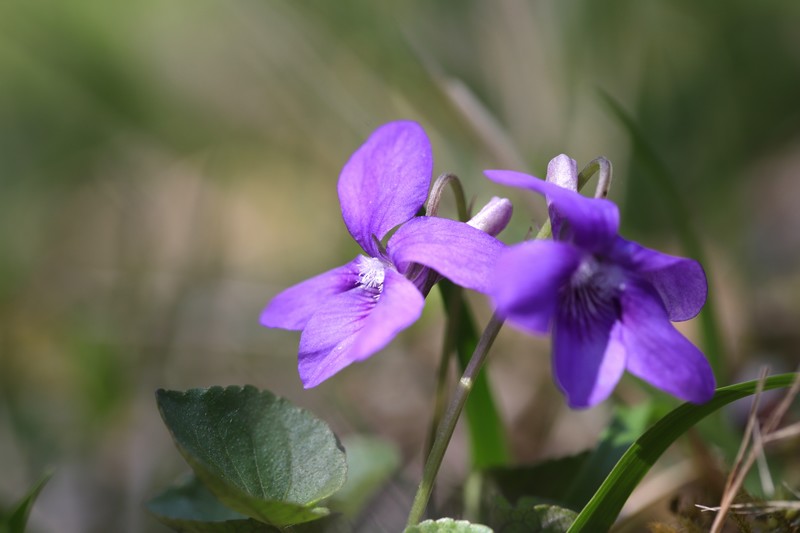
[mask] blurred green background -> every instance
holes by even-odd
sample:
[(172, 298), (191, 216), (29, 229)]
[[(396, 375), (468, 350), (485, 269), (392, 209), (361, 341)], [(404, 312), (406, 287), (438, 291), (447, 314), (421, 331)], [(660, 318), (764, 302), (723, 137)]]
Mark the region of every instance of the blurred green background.
[[(312, 409), (341, 433), (370, 432), (397, 442), (416, 478), (443, 321), (437, 295), (432, 295), (424, 318), (379, 355), (349, 369), (313, 391), (303, 391), (295, 372), (297, 334), (260, 328), (257, 314), (273, 295), (290, 284), (348, 261), (359, 251), (342, 225), (335, 189), (340, 167), (375, 127), (393, 119), (419, 120), (433, 140), (436, 173), (456, 172), (479, 204), (498, 194), (511, 196), (517, 210), (504, 240), (519, 241), (544, 214), (539, 199), (494, 185), (480, 175), (484, 168), (513, 168), (543, 176), (547, 160), (564, 151), (583, 165), (600, 154), (615, 163), (613, 198), (623, 207), (624, 233), (650, 246), (684, 254), (669, 201), (654, 174), (673, 179), (708, 259), (706, 266), (722, 332), (728, 381), (738, 380), (766, 361), (776, 370), (791, 370), (798, 360), (800, 309), (800, 3), (793, 0), (698, 2), (688, 0), (458, 1), (381, 3), (364, 0), (115, 2), (10, 0), (0, 6), (0, 509), (22, 494), (47, 466), (57, 470), (33, 512), (36, 532), (164, 531), (143, 510), (141, 504), (185, 469), (155, 409), (154, 389), (253, 383)], [(604, 422), (605, 406), (588, 413), (569, 413), (549, 377), (548, 343), (504, 330), (490, 368), (517, 457), (525, 460), (566, 453), (591, 445)], [(632, 138), (601, 95), (607, 95), (628, 112), (662, 163), (660, 170), (634, 150)], [(464, 447), (457, 445), (448, 458), (444, 487), (464, 473)], [(620, 397), (637, 397), (638, 388), (623, 384)], [(484, 298), (474, 298), (482, 320), (489, 312)], [(407, 502), (398, 500), (395, 512), (405, 515)], [(683, 329), (696, 340), (696, 324)]]

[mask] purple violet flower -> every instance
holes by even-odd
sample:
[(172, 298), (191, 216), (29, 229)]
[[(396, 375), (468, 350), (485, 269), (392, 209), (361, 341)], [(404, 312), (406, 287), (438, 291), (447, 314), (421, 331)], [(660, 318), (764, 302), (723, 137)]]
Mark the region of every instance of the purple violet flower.
[[(338, 192), (344, 221), (350, 233), (366, 253), (346, 264), (293, 286), (276, 295), (263, 312), (260, 319), (263, 326), (302, 331), (299, 347), (299, 373), (305, 388), (314, 387), (352, 363), (366, 359), (384, 347), (400, 332), (418, 319), (424, 304), (423, 288), (430, 268), (463, 287), (486, 293), (496, 259), (505, 246), (492, 236), (465, 223), (442, 218), (415, 216), (426, 200), (433, 166), (432, 149), (424, 130), (415, 122), (399, 121), (379, 127), (351, 157), (342, 170), (338, 184)], [(400, 226), (383, 249), (379, 242), (396, 226)], [(509, 219), (510, 202), (508, 206), (495, 217)], [(496, 224), (481, 220), (482, 225), (496, 229)], [(415, 263), (429, 268), (412, 268)]]
[(529, 189), (546, 197), (555, 240), (528, 241), (508, 248), (498, 260), (491, 295), (499, 313), (512, 323), (529, 332), (543, 334), (552, 329), (554, 378), (573, 408), (589, 408), (608, 397), (626, 369), (632, 374), (681, 399), (696, 403), (707, 402), (714, 395), (715, 381), (711, 368), (701, 351), (675, 329), (671, 322), (691, 319), (699, 312), (707, 297), (707, 283), (703, 267), (694, 260), (667, 255), (618, 237), (619, 213), (615, 204), (605, 199), (590, 199), (577, 193), (577, 167), (575, 161), (562, 154), (549, 162), (546, 182), (518, 171), (486, 170), (485, 175), (498, 183)]

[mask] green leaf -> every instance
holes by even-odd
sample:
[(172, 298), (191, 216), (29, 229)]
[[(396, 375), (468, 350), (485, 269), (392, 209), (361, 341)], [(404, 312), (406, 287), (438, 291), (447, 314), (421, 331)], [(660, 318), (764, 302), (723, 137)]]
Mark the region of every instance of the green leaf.
[[(531, 465), (493, 468), (484, 472), (483, 494), (481, 498), (484, 512), (491, 513), (494, 507), (517, 503), (525, 498), (532, 497), (566, 506), (567, 495), (577, 478), (581, 475), (592, 452), (585, 452), (580, 454), (544, 461)], [(580, 510), (580, 505), (574, 507)]]
[(610, 424), (603, 433), (597, 446), (590, 453), (575, 476), (571, 477), (571, 481), (560, 502), (567, 507), (577, 509), (582, 509), (605, 479), (631, 444), (645, 431), (652, 421), (652, 403), (646, 402), (637, 406), (631, 407), (616, 405)]
[(49, 471), (44, 474), (39, 480), (19, 502), (13, 507), (9, 513), (0, 520), (0, 532), (15, 533), (24, 533), (26, 528), (30, 512), (39, 494), (52, 476), (53, 472)]
[[(208, 491), (196, 477), (190, 476), (184, 482), (169, 488), (146, 504), (149, 511), (161, 522), (176, 531), (183, 533), (282, 533), (281, 529), (255, 520), (227, 508)], [(332, 514), (319, 520), (300, 524), (291, 528), (292, 533), (349, 533), (352, 529), (339, 517)]]
[(346, 437), (343, 442), (347, 455), (347, 480), (342, 488), (331, 498), (330, 507), (350, 518), (355, 518), (369, 501), (374, 497), (376, 492), (386, 483), (397, 470), (401, 463), (401, 457), (396, 447), (390, 443), (373, 437), (355, 435)]
[(247, 386), (190, 390), (185, 392), (159, 390), (156, 395), (159, 409), (177, 447), (204, 485), (225, 505), (238, 512), (261, 521), (280, 527), (315, 520), (330, 513), (327, 509), (314, 506), (317, 502), (330, 496), (343, 485), (346, 475), (346, 464), (344, 452), (336, 437), (325, 424), (307, 412), (268, 392)]
[(493, 533), (491, 528), (478, 524), (472, 524), (465, 520), (454, 520), (450, 518), (443, 518), (438, 520), (427, 520), (415, 526), (410, 526), (405, 529), (403, 533)]
[(279, 531), (273, 527), (236, 512), (226, 507), (192, 475), (188, 480), (178, 485), (169, 488), (146, 504), (148, 510), (161, 522), (177, 531), (192, 533), (272, 533)]
[[(493, 396), (485, 369), (476, 377), (472, 390), (465, 406), (465, 410), (473, 467), (478, 469), (507, 464), (511, 457), (504, 427)], [(470, 311), (463, 298), (457, 297), (455, 292), (462, 290), (447, 280), (443, 280), (438, 283), (449, 320), (456, 320), (458, 324), (455, 336), (460, 371), (465, 369), (477, 345), (479, 335)]]
[(496, 502), (497, 495), (514, 504), (526, 497), (533, 497), (571, 509), (580, 510), (586, 504), (629, 446), (642, 434), (650, 423), (652, 410), (649, 402), (635, 407), (616, 406), (610, 423), (593, 450), (574, 455), (549, 460), (530, 465), (492, 468), (485, 471), (484, 493), (482, 499), (484, 510), (489, 511)]
[(513, 506), (506, 504), (502, 505), (493, 512), (491, 523), (497, 530), (506, 533), (565, 533), (578, 515), (575, 511), (548, 504), (544, 504), (536, 498), (523, 498)]
[[(569, 533), (606, 531), (610, 528), (633, 490), (665, 450), (680, 436), (705, 417), (731, 402), (755, 394), (758, 381), (751, 381), (717, 389), (715, 396), (707, 403), (700, 405), (684, 403), (659, 420), (630, 446), (589, 502), (579, 514), (569, 531)], [(764, 384), (764, 390), (787, 387), (797, 378), (797, 374), (784, 374), (767, 378)]]

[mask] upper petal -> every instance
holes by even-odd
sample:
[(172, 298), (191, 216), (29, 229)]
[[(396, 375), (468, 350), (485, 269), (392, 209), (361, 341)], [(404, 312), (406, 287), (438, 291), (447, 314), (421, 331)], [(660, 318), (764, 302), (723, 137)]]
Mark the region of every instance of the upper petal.
[(410, 121), (396, 121), (378, 128), (351, 157), (341, 172), (338, 184), (338, 192), (344, 221), (353, 238), (372, 256), (379, 255), (372, 236), (382, 239), (389, 230), (413, 217), (422, 206), (426, 199), (433, 167), (432, 151), (428, 138), (420, 125)]
[(314, 387), (352, 363), (366, 359), (384, 347), (400, 332), (418, 319), (424, 305), (424, 298), (413, 284), (391, 268), (387, 268), (381, 290), (377, 291), (358, 287), (350, 291), (342, 293), (319, 305), (319, 309), (308, 322), (301, 336), (298, 360), (299, 373), (305, 388)]
[(553, 363), (557, 383), (567, 397), (568, 405), (573, 408), (587, 408), (603, 401), (610, 395), (624, 372), (627, 352), (621, 336), (621, 325), (616, 319), (616, 313), (612, 306), (602, 307), (591, 313), (584, 309), (577, 313), (567, 306), (560, 306), (557, 313), (553, 333)]
[(261, 313), (260, 321), (263, 326), (294, 330), (303, 329), (313, 314), (318, 311), (321, 303), (328, 301), (336, 295), (354, 288), (358, 283), (358, 268), (359, 258), (355, 258), (352, 262), (309, 279), (286, 289), (275, 296)]
[(706, 302), (708, 290), (707, 279), (702, 265), (694, 260), (665, 254), (642, 246), (637, 243), (618, 237), (611, 253), (615, 261), (638, 273), (656, 289), (667, 310), (669, 321), (681, 321), (690, 319), (697, 315)]
[(503, 243), (490, 235), (459, 221), (435, 217), (416, 217), (400, 227), (387, 244), (387, 252), (400, 272), (405, 272), (411, 263), (417, 263), (431, 268), (458, 285), (484, 293), (488, 292), (491, 286), (493, 270), (499, 255), (506, 247)]
[(522, 243), (507, 249), (499, 258), (493, 275), (494, 281), (490, 294), (498, 312), (513, 324), (535, 333), (545, 333), (549, 330), (551, 319), (556, 308), (559, 292), (568, 281), (580, 262), (581, 254), (580, 250), (569, 244), (546, 240), (535, 240)]
[(700, 350), (674, 328), (670, 322), (665, 308), (658, 293), (644, 281), (633, 281), (627, 284), (622, 297), (622, 318), (624, 343), (628, 352), (627, 368), (630, 372), (653, 385), (679, 398), (696, 403), (703, 403), (711, 399), (714, 393), (715, 381), (712, 369)]
[[(526, 188), (545, 196), (548, 203), (554, 238), (558, 240), (572, 242), (581, 247), (593, 251), (601, 251), (613, 244), (619, 230), (619, 210), (613, 202), (603, 199), (587, 198), (574, 191), (550, 182), (541, 180), (519, 172), (502, 170), (487, 170), (483, 173), (494, 181), (508, 185)], [(559, 167), (567, 166), (559, 163)]]

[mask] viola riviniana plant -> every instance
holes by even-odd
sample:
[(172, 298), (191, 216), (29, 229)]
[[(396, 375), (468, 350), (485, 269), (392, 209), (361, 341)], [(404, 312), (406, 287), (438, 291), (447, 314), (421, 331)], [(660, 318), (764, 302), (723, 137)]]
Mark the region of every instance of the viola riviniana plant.
[(546, 181), (519, 172), (500, 170), (486, 170), (485, 175), (497, 183), (529, 189), (546, 197), (554, 239), (525, 242), (511, 247), (500, 256), (494, 275), (494, 285), (490, 293), (499, 313), (512, 324), (532, 333), (543, 334), (552, 330), (553, 340), (552, 356), (555, 378), (572, 408), (590, 408), (608, 397), (626, 369), (632, 374), (681, 399), (696, 403), (707, 402), (714, 394), (715, 380), (711, 368), (701, 351), (675, 329), (671, 322), (691, 319), (699, 312), (707, 297), (707, 283), (703, 267), (694, 260), (667, 255), (619, 237), (619, 210), (610, 200), (586, 198), (577, 192), (578, 171), (575, 161), (561, 154), (549, 163)]
[[(461, 286), (485, 293), (489, 290), (491, 272), (504, 245), (492, 236), (465, 223), (437, 217), (416, 216), (427, 197), (433, 164), (430, 142), (421, 126), (407, 120), (383, 125), (352, 155), (340, 174), (338, 192), (344, 222), (351, 235), (365, 252), (347, 264), (295, 285), (276, 295), (260, 316), (263, 326), (302, 331), (299, 346), (299, 375), (306, 389), (314, 387), (352, 363), (366, 359), (384, 347), (400, 332), (418, 319), (424, 306), (425, 291), (429, 289), (428, 275), (431, 269)], [(493, 214), (489, 222), (481, 219), (472, 224), (496, 234), (509, 221), (511, 205), (507, 200), (494, 200), (490, 209)], [(396, 226), (400, 226), (383, 247), (380, 242)]]

